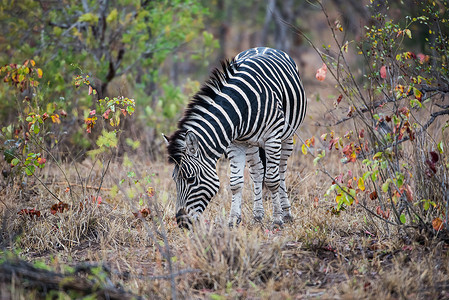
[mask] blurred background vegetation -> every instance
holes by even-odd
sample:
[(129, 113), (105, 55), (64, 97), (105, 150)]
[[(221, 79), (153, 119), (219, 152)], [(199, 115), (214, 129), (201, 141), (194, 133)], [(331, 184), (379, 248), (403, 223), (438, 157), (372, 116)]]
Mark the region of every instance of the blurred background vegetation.
[[(140, 141), (143, 151), (153, 157), (161, 150), (160, 132), (169, 133), (175, 128), (175, 124), (190, 96), (195, 93), (212, 68), (216, 67), (221, 59), (230, 58), (239, 52), (250, 47), (264, 45), (282, 49), (291, 54), (303, 68), (307, 66), (304, 54), (311, 49), (293, 28), (298, 28), (309, 34), (314, 41), (321, 42), (320, 34), (326, 25), (324, 19), (319, 17), (318, 7), (304, 0), (278, 1), (274, 0), (237, 2), (228, 0), (200, 1), (190, 0), (169, 0), (159, 1), (127, 0), (79, 1), (26, 0), (22, 1), (3, 1), (0, 10), (0, 65), (21, 64), (32, 58), (43, 73), (37, 95), (35, 90), (26, 88), (19, 92), (7, 85), (0, 85), (0, 127), (13, 126), (15, 131), (25, 135), (23, 115), (30, 114), (25, 105), (20, 104), (23, 99), (39, 97), (38, 114), (62, 112), (62, 125), (52, 128), (52, 134), (58, 145), (55, 152), (64, 157), (68, 154), (77, 155), (91, 148), (98, 134), (87, 134), (82, 126), (87, 113), (96, 107), (95, 98), (73, 87), (73, 78), (78, 75), (89, 75), (91, 84), (97, 92), (97, 98), (124, 96), (136, 99), (136, 116), (133, 120), (122, 123), (120, 128), (129, 130), (128, 138)], [(361, 24), (367, 20), (370, 12), (363, 1), (348, 1), (334, 0), (325, 2), (335, 13), (342, 16), (349, 35), (356, 36), (360, 34)], [(119, 153), (126, 150), (127, 145), (121, 142)], [(303, 72), (306, 80), (314, 75)], [(319, 67), (309, 63), (310, 70)]]
[[(160, 132), (168, 133), (174, 130), (176, 122), (190, 96), (195, 93), (212, 68), (216, 67), (221, 59), (230, 58), (239, 52), (251, 47), (264, 45), (282, 49), (291, 54), (300, 65), (305, 81), (314, 77), (312, 73), (320, 65), (318, 56), (311, 60), (312, 51), (301, 35), (297, 34), (296, 28), (309, 35), (316, 44), (325, 43), (329, 36), (322, 34), (327, 25), (317, 6), (305, 0), (289, 0), (245, 1), (240, 3), (229, 0), (199, 1), (191, 0), (166, 0), (162, 1), (126, 0), (79, 1), (25, 0), (21, 1), (2, 1), (0, 13), (0, 65), (19, 64), (32, 58), (43, 72), (43, 77), (40, 81), (40, 113), (64, 110), (61, 126), (55, 127), (52, 133), (58, 142), (57, 152), (64, 155), (80, 153), (91, 148), (97, 135), (86, 133), (82, 126), (87, 112), (95, 108), (94, 98), (74, 88), (72, 79), (77, 75), (89, 75), (91, 84), (98, 93), (97, 98), (124, 96), (135, 99), (137, 116), (132, 120), (121, 124), (122, 129), (126, 128), (130, 134), (128, 138), (140, 141), (143, 151), (153, 157), (161, 150)], [(363, 26), (371, 21), (372, 8), (367, 7), (368, 1), (355, 1), (330, 0), (323, 2), (335, 18), (339, 16), (349, 38), (359, 39)], [(18, 94), (6, 84), (0, 87), (0, 127), (13, 124), (15, 131), (25, 126), (20, 118), (21, 113), (29, 113), (19, 102), (27, 97), (32, 97), (36, 92), (26, 88)], [(392, 15), (397, 18), (414, 13), (418, 6), (403, 5), (402, 1), (390, 1)], [(373, 7), (379, 10), (386, 9), (385, 1), (374, 1)], [(414, 47), (425, 48), (425, 35), (420, 35), (420, 44), (415, 43)], [(128, 147), (122, 141), (118, 153), (122, 153)]]

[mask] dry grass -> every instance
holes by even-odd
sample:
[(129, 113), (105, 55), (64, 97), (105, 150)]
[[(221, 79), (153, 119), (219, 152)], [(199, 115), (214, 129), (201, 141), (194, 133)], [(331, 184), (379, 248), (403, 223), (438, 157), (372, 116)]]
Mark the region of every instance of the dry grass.
[[(76, 166), (67, 164), (62, 167), (73, 186), (67, 193), (64, 176), (54, 165), (46, 167), (41, 177), (51, 191), (70, 207), (62, 213), (50, 214), (50, 207), (58, 202), (39, 183), (31, 178), (23, 183), (0, 181), (0, 203), (1, 244), (3, 257), (9, 251), (19, 253), (21, 258), (31, 262), (42, 261), (56, 272), (64, 273), (67, 266), (75, 266), (83, 262), (104, 264), (110, 269), (107, 280), (135, 295), (148, 299), (170, 299), (174, 294), (181, 299), (445, 299), (449, 299), (449, 245), (416, 232), (406, 232), (402, 229), (391, 229), (388, 236), (380, 224), (373, 223), (360, 206), (356, 205), (338, 213), (332, 212), (333, 200), (322, 198), (331, 181), (313, 166), (311, 157), (302, 155), (298, 147), (290, 159), (287, 180), (295, 220), (278, 231), (271, 231), (271, 203), (265, 202), (266, 216), (261, 225), (252, 223), (251, 185), (246, 184), (243, 193), (242, 225), (231, 230), (225, 225), (230, 207), (229, 168), (224, 160), (218, 166), (221, 182), (220, 191), (203, 215), (200, 223), (193, 232), (179, 230), (174, 220), (174, 201), (176, 194), (171, 175), (172, 168), (163, 161), (142, 161), (143, 154), (111, 162), (104, 177), (107, 161), (103, 165), (87, 160)], [(20, 283), (3, 281), (0, 297), (20, 299), (42, 298), (45, 293), (41, 290), (31, 291)], [(329, 153), (324, 161), (327, 170), (332, 174), (344, 172), (336, 154)], [(312, 124), (321, 117), (327, 105), (322, 101), (312, 104), (307, 124)], [(323, 129), (308, 125), (302, 128), (300, 137), (305, 140), (313, 135), (318, 137)], [(17, 214), (20, 210), (33, 208), (41, 211), (41, 217), (36, 218)], [(132, 214), (143, 208), (150, 208), (151, 214), (142, 220)], [(156, 191), (151, 198), (145, 193), (150, 185)], [(92, 201), (92, 196), (102, 196), (102, 204)], [(63, 298), (70, 298), (68, 291), (58, 294)], [(318, 139), (315, 148), (325, 148)], [(244, 174), (249, 182), (249, 173)]]
[[(52, 215), (49, 208), (56, 202), (39, 186), (26, 190), (13, 185), (7, 186), (1, 191), (2, 209), (2, 244), (5, 249), (18, 249), (22, 258), (31, 261), (42, 260), (56, 270), (62, 270), (66, 264), (73, 265), (86, 261), (106, 264), (111, 270), (110, 278), (115, 285), (119, 285), (136, 295), (148, 298), (169, 299), (176, 289), (177, 297), (184, 299), (308, 299), (313, 298), (358, 299), (362, 298), (409, 299), (449, 298), (449, 265), (448, 246), (436, 240), (429, 240), (425, 236), (407, 235), (399, 230), (386, 237), (364, 223), (364, 212), (357, 205), (337, 215), (330, 210), (333, 204), (322, 199), (328, 179), (316, 173), (307, 157), (295, 153), (290, 163), (291, 169), (288, 178), (295, 220), (279, 231), (272, 231), (270, 224), (271, 205), (266, 202), (267, 216), (262, 226), (251, 221), (251, 188), (245, 187), (243, 225), (232, 230), (225, 225), (230, 202), (230, 192), (226, 182), (228, 167), (223, 161), (219, 166), (223, 186), (193, 233), (178, 229), (173, 219), (175, 190), (170, 177), (171, 168), (163, 163), (133, 164), (139, 174), (154, 173), (149, 184), (157, 191), (140, 206), (136, 197), (132, 198), (126, 193), (134, 186), (125, 182), (116, 196), (111, 199), (109, 189), (124, 177), (126, 169), (122, 164), (112, 163), (103, 183), (105, 190), (99, 191), (104, 201), (100, 205), (84, 200), (92, 191), (86, 193), (73, 187), (73, 197), (64, 191), (65, 187), (57, 184), (57, 174), (47, 174), (46, 182), (61, 200), (70, 204), (70, 210)], [(41, 218), (32, 218), (17, 214), (22, 208), (35, 208), (41, 211)], [(143, 206), (151, 208), (152, 214), (143, 220), (135, 218), (132, 213)], [(101, 181), (99, 177), (91, 180), (88, 184), (97, 187)], [(15, 298), (30, 293), (15, 289)], [(69, 178), (76, 180), (75, 174), (69, 174)], [(79, 210), (79, 202), (86, 204)], [(35, 292), (37, 298), (43, 295)]]

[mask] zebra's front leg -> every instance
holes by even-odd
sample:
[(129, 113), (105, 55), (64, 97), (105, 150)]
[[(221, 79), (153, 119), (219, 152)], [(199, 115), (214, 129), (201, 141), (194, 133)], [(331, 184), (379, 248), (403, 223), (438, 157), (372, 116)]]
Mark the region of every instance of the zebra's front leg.
[(229, 220), (229, 226), (232, 227), (239, 224), (241, 221), (241, 212), (242, 196), (242, 192), (244, 181), (244, 172), (246, 152), (246, 146), (231, 144), (228, 148), (228, 157), (230, 161), (230, 186), (232, 194), (232, 198), (231, 209)]
[(290, 210), (291, 206), (290, 202), (288, 198), (286, 184), (285, 182), (287, 166), (287, 161), (291, 154), (293, 150), (293, 140), (294, 139), (290, 138), (283, 142), (282, 145), (281, 155), (279, 167), (280, 181), (279, 194), (280, 192), (280, 203), (283, 213), (283, 218), (284, 222), (290, 222), (293, 218)]
[(262, 159), (266, 159), (261, 157), (260, 152), (265, 150), (258, 148), (260, 147), (252, 147), (247, 150), (247, 159), (249, 167), (250, 173), (251, 178), (253, 182), (254, 188), (253, 193), (254, 191), (253, 213), (253, 217), (256, 222), (261, 222), (264, 217), (264, 210), (262, 198), (264, 173), (265, 171), (263, 166)]
[(283, 212), (280, 203), (279, 189), (280, 185), (279, 165), (280, 161), (281, 153), (281, 141), (276, 139), (272, 139), (265, 142), (266, 161), (266, 165), (265, 182), (266, 186), (270, 191), (272, 195), (273, 213), (273, 223), (276, 225), (283, 226)]

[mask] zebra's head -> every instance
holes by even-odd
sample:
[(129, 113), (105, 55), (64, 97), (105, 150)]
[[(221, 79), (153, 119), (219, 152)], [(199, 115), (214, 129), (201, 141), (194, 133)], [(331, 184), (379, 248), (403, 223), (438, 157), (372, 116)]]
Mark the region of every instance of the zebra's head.
[[(215, 196), (219, 189), (219, 180), (214, 161), (207, 158), (202, 148), (199, 143), (196, 135), (188, 130), (185, 134), (184, 142), (177, 141), (178, 149), (177, 157), (172, 177), (176, 184), (177, 193), (176, 210), (176, 219), (179, 227), (190, 228), (192, 223), (191, 219), (196, 220), (205, 209), (213, 196)], [(168, 148), (170, 153), (172, 143), (177, 142), (170, 139)]]

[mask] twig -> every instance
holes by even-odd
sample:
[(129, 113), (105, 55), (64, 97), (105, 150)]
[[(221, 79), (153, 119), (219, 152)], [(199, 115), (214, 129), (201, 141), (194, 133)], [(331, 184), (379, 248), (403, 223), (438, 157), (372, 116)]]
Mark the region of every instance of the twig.
[[(101, 187), (95, 186), (85, 185), (73, 183), (69, 185), (71, 186), (80, 187), (87, 189), (98, 189), (102, 190), (109, 191), (112, 189), (110, 188)], [(49, 182), (47, 183), (44, 184), (53, 185), (67, 185), (67, 182)]]

